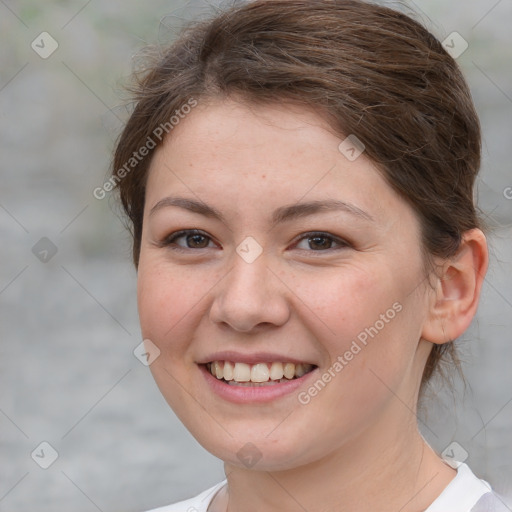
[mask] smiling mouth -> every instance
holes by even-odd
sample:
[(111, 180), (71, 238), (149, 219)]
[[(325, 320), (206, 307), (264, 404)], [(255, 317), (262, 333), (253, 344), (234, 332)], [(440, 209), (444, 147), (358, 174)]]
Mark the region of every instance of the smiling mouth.
[(310, 364), (296, 364), (288, 362), (284, 363), (280, 362), (263, 362), (255, 364), (248, 364), (239, 362), (223, 361), (212, 361), (204, 365), (211, 374), (219, 380), (229, 385), (236, 386), (264, 386), (273, 385), (297, 379), (314, 370), (317, 366)]

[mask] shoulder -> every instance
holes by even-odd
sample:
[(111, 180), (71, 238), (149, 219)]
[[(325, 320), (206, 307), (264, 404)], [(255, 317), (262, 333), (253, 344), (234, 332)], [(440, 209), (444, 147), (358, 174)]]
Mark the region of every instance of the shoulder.
[(147, 511), (148, 512), (206, 512), (208, 507), (216, 494), (228, 481), (224, 480), (195, 496), (189, 499), (172, 504)]
[(505, 504), (503, 500), (494, 492), (489, 483), (477, 477), (466, 464), (460, 463), (456, 463), (454, 467), (457, 471), (457, 475), (425, 512), (445, 512), (449, 510), (452, 512), (505, 512), (510, 510)]

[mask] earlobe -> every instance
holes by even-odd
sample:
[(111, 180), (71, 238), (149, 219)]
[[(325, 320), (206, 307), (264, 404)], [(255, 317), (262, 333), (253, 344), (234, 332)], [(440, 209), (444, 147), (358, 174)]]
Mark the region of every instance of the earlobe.
[(488, 252), (485, 236), (481, 230), (476, 228), (466, 232), (463, 236), (459, 249), (455, 255), (443, 263), (441, 275), (437, 277), (435, 295), (432, 299), (428, 316), (422, 331), (422, 338), (436, 344), (443, 344), (454, 340), (462, 334), (469, 326), (476, 312), (481, 290), (488, 264)]

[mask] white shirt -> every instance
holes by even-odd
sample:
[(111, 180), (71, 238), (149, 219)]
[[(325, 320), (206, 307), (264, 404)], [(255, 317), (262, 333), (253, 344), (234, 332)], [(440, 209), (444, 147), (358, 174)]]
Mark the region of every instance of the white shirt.
[[(455, 463), (457, 474), (440, 495), (428, 508), (425, 512), (510, 512), (511, 509), (507, 507), (499, 496), (494, 493), (487, 482), (476, 477), (467, 465), (463, 463)], [(147, 512), (206, 512), (216, 493), (227, 483), (225, 479), (194, 497), (174, 504), (154, 509)]]

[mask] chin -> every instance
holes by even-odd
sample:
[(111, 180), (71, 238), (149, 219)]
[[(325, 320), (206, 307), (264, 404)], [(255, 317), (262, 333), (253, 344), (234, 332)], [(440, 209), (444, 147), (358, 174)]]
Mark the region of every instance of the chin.
[(244, 469), (249, 469), (261, 471), (280, 471), (289, 470), (313, 462), (314, 458), (308, 459), (303, 450), (303, 440), (287, 438), (287, 442), (282, 438), (276, 437), (270, 440), (263, 431), (260, 435), (254, 434), (250, 436), (245, 434), (231, 436), (226, 433), (223, 438), (197, 435), (191, 432), (203, 448), (226, 463)]

